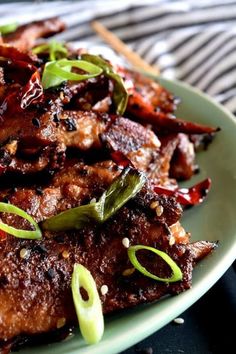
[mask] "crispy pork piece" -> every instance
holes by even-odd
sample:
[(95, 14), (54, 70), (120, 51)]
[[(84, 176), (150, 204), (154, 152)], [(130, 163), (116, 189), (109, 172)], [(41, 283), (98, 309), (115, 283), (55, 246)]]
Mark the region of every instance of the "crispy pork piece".
[[(58, 161), (63, 165), (64, 154), (68, 148), (73, 148), (81, 152), (95, 149), (98, 150), (107, 146), (109, 151), (120, 151), (126, 155), (133, 163), (135, 167), (145, 172), (148, 172), (150, 163), (159, 158), (158, 154), (160, 142), (156, 135), (149, 129), (140, 124), (121, 117), (104, 114), (96, 113), (92, 111), (62, 111), (59, 113), (54, 113), (48, 112), (41, 115), (35, 110), (27, 110), (22, 113), (18, 112), (11, 116), (8, 115), (0, 125), (2, 128), (0, 132), (0, 141), (2, 144), (0, 151), (0, 161), (2, 168), (2, 172), (16, 172), (24, 174), (38, 172), (44, 170), (55, 170), (60, 167)], [(157, 170), (156, 174), (161, 174), (162, 171)]]
[(28, 24), (18, 27), (17, 30), (12, 33), (8, 34), (3, 37), (3, 42), (10, 45), (18, 48), (19, 50), (24, 51), (30, 50), (34, 46), (37, 39), (42, 38), (46, 38), (63, 31), (65, 28), (65, 24), (60, 19), (55, 17), (56, 18), (50, 18), (45, 20), (32, 22)]
[(175, 150), (170, 163), (170, 172), (169, 170), (170, 177), (174, 178), (178, 180), (189, 180), (198, 169), (198, 167), (195, 162), (195, 157), (194, 144), (192, 143), (187, 135), (182, 133), (178, 133), (178, 143)]
[(103, 134), (101, 134), (101, 139), (107, 143), (114, 151), (119, 151), (126, 155), (132, 152), (136, 151), (142, 147), (149, 147), (155, 150), (159, 149), (160, 145), (160, 142), (156, 135), (149, 129), (144, 127), (140, 124), (133, 122), (128, 119), (120, 117), (116, 117), (113, 122)]
[[(54, 234), (45, 231), (42, 241), (23, 240), (15, 238), (9, 235), (0, 244), (0, 277), (1, 281), (0, 294), (1, 303), (0, 316), (1, 320), (0, 333), (0, 338), (6, 341), (21, 334), (29, 335), (46, 332), (57, 329), (63, 318), (63, 324), (76, 324), (76, 318), (70, 288), (71, 275), (74, 263), (82, 264), (91, 271), (99, 290), (105, 283), (108, 287), (108, 293), (101, 296), (104, 314), (110, 312), (137, 305), (144, 302), (156, 300), (165, 294), (175, 294), (188, 289), (191, 285), (191, 278), (192, 268), (197, 258), (210, 252), (213, 248), (214, 244), (199, 247), (195, 244), (193, 253), (190, 245), (179, 244), (169, 245), (171, 234), (167, 224), (175, 223), (180, 211), (173, 213), (173, 209), (180, 208), (173, 201), (165, 207), (172, 206), (172, 211), (161, 218), (150, 208), (149, 201), (161, 198), (144, 190), (142, 195), (131, 201), (112, 218), (102, 225), (92, 225), (80, 230)], [(127, 250), (122, 243), (123, 237), (128, 237), (131, 245), (140, 244), (156, 247), (168, 253), (182, 269), (183, 275), (183, 280), (175, 284), (160, 283), (152, 280), (133, 270), (127, 255)], [(32, 190), (20, 189), (8, 197), (10, 202), (19, 205), (33, 215), (37, 221), (59, 212), (65, 205), (70, 208), (74, 203), (74, 199), (61, 195), (63, 187), (60, 182), (60, 187), (48, 188), (38, 195)], [(142, 262), (153, 272), (167, 278), (170, 274), (170, 268), (158, 258), (147, 256), (141, 252)], [(19, 218), (8, 214), (2, 214), (2, 220), (11, 225), (28, 228), (26, 222)], [(84, 181), (89, 178), (83, 175), (79, 177)], [(63, 207), (60, 207), (60, 199), (64, 201)], [(103, 181), (107, 184), (107, 173)]]
[(75, 148), (82, 151), (94, 148), (99, 148), (101, 145), (99, 138), (99, 134), (105, 130), (107, 119), (99, 115), (92, 112), (64, 111), (59, 115), (48, 112), (37, 116), (35, 111), (26, 111), (25, 114), (16, 114), (12, 117), (8, 117), (0, 124), (1, 128), (0, 133), (0, 141), (2, 145), (0, 151), (0, 161), (2, 172), (16, 172), (24, 174), (31, 173), (35, 173), (44, 170), (55, 170), (63, 166), (63, 158), (67, 148)]
[(154, 156), (147, 167), (147, 175), (149, 179), (154, 185), (158, 185), (169, 186), (176, 185), (176, 179), (170, 178), (169, 173), (170, 166), (171, 160), (176, 149), (178, 142), (178, 134), (171, 134), (164, 136), (160, 137), (161, 145), (159, 152)]
[[(7, 201), (12, 204), (27, 210), (34, 218), (38, 223), (65, 210), (84, 204), (89, 203), (92, 198), (98, 199), (103, 191), (120, 175), (121, 171), (114, 162), (108, 160), (91, 165), (87, 165), (81, 162), (77, 163), (72, 158), (71, 162), (67, 160), (67, 164), (62, 170), (58, 172), (46, 183), (36, 186), (32, 185), (29, 187), (18, 187), (7, 189), (1, 189), (0, 198)], [(182, 214), (182, 209), (174, 198), (156, 194), (148, 183), (134, 198), (134, 206), (138, 205), (143, 210), (149, 214), (152, 218), (156, 217), (158, 221), (171, 225), (177, 222), (180, 218)], [(155, 209), (153, 209), (149, 206), (154, 202), (163, 209), (163, 213), (157, 217)], [(24, 219), (14, 217), (14, 220), (17, 220), (17, 227), (25, 228)], [(6, 222), (11, 222), (11, 216)]]
[[(161, 136), (159, 140), (157, 136), (149, 127), (145, 127), (138, 123), (122, 117), (117, 117), (112, 124), (109, 125), (105, 132), (101, 134), (101, 139), (111, 151), (118, 151), (128, 158), (134, 167), (144, 172), (153, 184), (166, 185), (171, 185), (176, 184), (175, 180), (169, 178), (169, 172), (175, 151), (180, 143), (180, 138), (178, 134), (172, 134), (165, 136)], [(186, 157), (187, 160), (189, 151), (185, 151)], [(191, 156), (191, 162), (193, 157)]]

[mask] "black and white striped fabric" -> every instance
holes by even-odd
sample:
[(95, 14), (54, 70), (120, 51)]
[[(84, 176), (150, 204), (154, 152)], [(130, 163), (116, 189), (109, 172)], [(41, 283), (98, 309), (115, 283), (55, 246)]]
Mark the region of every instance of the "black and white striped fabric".
[(103, 0), (84, 1), (22, 2), (0, 4), (0, 25), (12, 22), (25, 23), (33, 20), (37, 20), (52, 16), (60, 16), (68, 26), (66, 31), (55, 36), (56, 40), (70, 41), (76, 45), (90, 49), (95, 53), (100, 53), (114, 60), (120, 60), (94, 33), (89, 25), (90, 21), (96, 19), (100, 21), (134, 49), (149, 63), (158, 65), (163, 76), (173, 79), (177, 78), (199, 88), (214, 97), (236, 115), (236, 0), (230, 0), (179, 0), (175, 1), (159, 0), (111, 0), (107, 1)]

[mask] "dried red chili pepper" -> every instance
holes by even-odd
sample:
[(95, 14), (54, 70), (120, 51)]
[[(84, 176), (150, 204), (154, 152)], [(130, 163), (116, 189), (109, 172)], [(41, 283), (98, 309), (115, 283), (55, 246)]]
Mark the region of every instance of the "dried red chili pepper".
[(27, 107), (33, 103), (37, 103), (41, 101), (43, 96), (43, 88), (41, 84), (39, 72), (35, 71), (28, 82), (22, 90), (22, 93), (20, 106), (22, 109), (26, 109)]
[(7, 233), (5, 231), (1, 230), (0, 231), (0, 242), (6, 240), (7, 237)]
[(141, 94), (133, 90), (130, 90), (131, 95), (130, 95), (128, 103), (127, 111), (132, 114), (139, 119), (144, 123), (148, 124), (152, 124), (154, 128), (158, 129), (161, 128), (163, 133), (163, 130), (167, 132), (182, 132), (188, 134), (194, 134), (213, 133), (220, 130), (219, 128), (215, 128), (203, 125), (182, 120), (169, 115), (162, 112), (158, 112), (154, 111), (153, 107), (150, 103), (145, 102)]
[(10, 59), (14, 61), (23, 61), (28, 63), (32, 63), (36, 60), (32, 60), (34, 59), (37, 58), (32, 55), (32, 57), (28, 54), (20, 51), (16, 48), (8, 45), (0, 45), (0, 56), (6, 58)]
[(132, 163), (122, 152), (118, 151), (114, 151), (110, 153), (112, 160), (120, 167), (125, 168), (129, 166), (134, 167)]
[(154, 191), (158, 194), (163, 194), (169, 196), (174, 196), (179, 203), (185, 206), (191, 206), (196, 205), (200, 203), (204, 200), (207, 195), (211, 185), (211, 180), (212, 179), (208, 178), (201, 182), (189, 188), (175, 189), (170, 189), (160, 186), (158, 186), (154, 187)]

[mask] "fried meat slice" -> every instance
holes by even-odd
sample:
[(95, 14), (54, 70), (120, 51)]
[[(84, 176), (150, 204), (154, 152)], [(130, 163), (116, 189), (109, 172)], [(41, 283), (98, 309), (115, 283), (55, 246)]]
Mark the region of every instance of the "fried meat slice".
[(41, 115), (37, 114), (36, 110), (27, 110), (20, 116), (19, 112), (12, 116), (7, 116), (1, 124), (0, 139), (1, 144), (0, 153), (0, 163), (2, 167), (2, 172), (16, 172), (24, 174), (42, 171), (43, 170), (55, 170), (63, 166), (63, 157), (68, 149), (73, 149), (80, 152), (104, 150), (104, 159), (106, 156), (104, 147), (107, 147), (109, 152), (114, 151), (120, 151), (127, 156), (136, 168), (148, 173), (150, 163), (159, 158), (158, 153), (160, 146), (160, 142), (156, 135), (149, 129), (138, 123), (130, 121), (129, 119), (116, 116), (98, 113), (91, 111), (62, 111), (58, 113), (47, 112)]
[[(51, 331), (57, 329), (59, 321), (63, 318), (65, 324), (76, 324), (76, 317), (73, 304), (70, 287), (71, 276), (74, 263), (82, 264), (90, 270), (96, 282), (98, 290), (105, 284), (109, 287), (108, 293), (104, 295), (100, 294), (104, 313), (107, 313), (155, 300), (166, 294), (175, 294), (188, 289), (191, 285), (192, 268), (196, 260), (200, 255), (209, 253), (215, 245), (211, 244), (201, 248), (195, 244), (194, 253), (189, 244), (175, 244), (170, 246), (171, 232), (167, 225), (176, 222), (181, 214), (181, 209), (174, 199), (167, 201), (164, 208), (173, 208), (160, 218), (150, 207), (150, 201), (163, 198), (144, 188), (142, 195), (138, 196), (117, 212), (115, 216), (102, 225), (90, 225), (80, 230), (54, 234), (45, 231), (42, 241), (23, 240), (7, 235), (6, 239), (0, 242), (0, 277), (1, 281), (0, 294), (1, 305), (0, 314), (1, 323), (0, 330), (0, 338), (5, 341), (22, 334), (29, 335)], [(131, 245), (140, 244), (152, 246), (167, 252), (181, 268), (183, 273), (183, 280), (175, 284), (171, 284), (156, 282), (135, 271), (126, 272), (132, 267), (127, 256), (127, 250), (122, 243), (123, 237), (128, 237)], [(68, 194), (62, 195), (62, 191), (66, 184), (66, 176), (63, 184), (48, 187), (39, 195), (33, 190), (20, 189), (8, 197), (11, 203), (18, 204), (39, 221), (64, 209), (73, 206), (75, 202)], [(167, 278), (170, 274), (170, 269), (160, 258), (154, 259), (150, 255), (141, 254), (143, 264), (161, 276)], [(8, 214), (2, 214), (2, 221), (21, 228), (28, 227), (23, 220)], [(101, 181), (104, 185), (108, 183), (108, 177), (99, 173)], [(79, 179), (85, 181), (87, 177), (78, 174), (76, 185)], [(97, 186), (89, 197), (97, 197)], [(27, 257), (22, 257), (21, 249), (26, 249)]]
[(55, 17), (56, 18), (51, 18), (40, 21), (36, 21), (19, 27), (12, 33), (8, 34), (3, 37), (3, 42), (12, 46), (16, 47), (22, 51), (27, 51), (31, 49), (35, 44), (36, 40), (40, 38), (46, 38), (63, 31), (65, 29), (65, 25), (60, 19)]
[(23, 174), (36, 173), (43, 170), (55, 170), (63, 167), (64, 156), (67, 148), (75, 148), (81, 151), (85, 151), (94, 148), (102, 147), (99, 138), (99, 134), (105, 130), (107, 119), (93, 112), (64, 111), (59, 115), (48, 112), (37, 116), (35, 111), (28, 111), (20, 116), (16, 114), (12, 117), (7, 117), (1, 125), (0, 136), (1, 147), (0, 150), (0, 161), (2, 172), (16, 172)]
[(195, 162), (195, 157), (194, 144), (192, 143), (187, 135), (179, 132), (178, 137), (178, 142), (170, 163), (170, 169), (169, 173), (171, 177), (176, 179), (179, 180), (189, 180), (198, 169), (198, 167)]

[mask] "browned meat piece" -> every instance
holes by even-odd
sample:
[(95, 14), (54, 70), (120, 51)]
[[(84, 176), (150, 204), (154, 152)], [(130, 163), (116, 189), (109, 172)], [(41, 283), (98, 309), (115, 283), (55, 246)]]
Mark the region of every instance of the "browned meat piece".
[(158, 152), (160, 147), (160, 142), (156, 135), (150, 129), (146, 128), (139, 124), (135, 122), (130, 121), (129, 119), (117, 117), (112, 124), (109, 125), (107, 130), (101, 135), (101, 139), (104, 144), (112, 151), (116, 151), (120, 152), (126, 156), (132, 163), (134, 167), (142, 171), (147, 173), (149, 170), (149, 166), (152, 161), (159, 158)]
[(111, 123), (101, 136), (102, 141), (107, 145), (110, 150), (121, 152), (130, 160), (134, 167), (146, 173), (147, 176), (153, 184), (175, 184), (174, 180), (169, 180), (169, 172), (176, 149), (180, 143), (181, 134), (174, 134), (162, 137), (159, 140), (152, 130), (128, 119), (117, 117), (112, 124)]
[[(92, 165), (86, 165), (81, 162), (77, 163), (73, 159), (68, 161), (66, 166), (52, 177), (50, 181), (39, 188), (32, 186), (27, 188), (23, 187), (15, 188), (15, 190), (10, 189), (1, 191), (0, 197), (12, 204), (16, 205), (26, 210), (39, 222), (51, 216), (70, 208), (89, 202), (93, 198), (99, 198), (101, 194), (113, 181), (122, 171), (111, 161), (107, 161), (96, 163)], [(158, 221), (171, 225), (177, 222), (182, 214), (182, 210), (180, 206), (174, 198), (156, 194), (146, 185), (134, 199), (134, 206), (137, 205), (154, 218), (156, 217)], [(158, 218), (155, 211), (150, 206), (154, 201), (163, 208), (163, 213)], [(17, 218), (18, 228), (20, 223), (24, 220)], [(24, 223), (20, 227), (24, 228)]]
[(195, 163), (195, 155), (194, 146), (187, 135), (179, 133), (178, 136), (179, 141), (172, 157), (170, 165), (170, 176), (178, 180), (187, 180), (191, 178), (193, 174), (197, 171), (197, 166)]
[(64, 111), (59, 115), (47, 113), (40, 116), (34, 111), (25, 111), (20, 115), (8, 116), (1, 125), (0, 136), (0, 142), (2, 143), (0, 159), (0, 164), (2, 167), (2, 172), (12, 172), (16, 171), (24, 174), (36, 172), (46, 169), (54, 170), (59, 167), (55, 161), (59, 160), (63, 162), (62, 155), (69, 146), (84, 151), (93, 148), (97, 148), (101, 146), (99, 138), (99, 134), (103, 132), (106, 126), (107, 117), (103, 117), (92, 112)]
[[(73, 148), (82, 151), (87, 151), (93, 149), (100, 149), (106, 145), (112, 150), (117, 150), (123, 152), (133, 163), (136, 168), (149, 173), (149, 164), (156, 160), (160, 159), (158, 154), (160, 143), (156, 135), (149, 129), (127, 119), (93, 112), (75, 111), (63, 111), (55, 115), (49, 112), (37, 117), (38, 112), (34, 110), (26, 110), (19, 117), (19, 113), (12, 116), (7, 116), (2, 123), (2, 128), (0, 132), (0, 141), (2, 144), (0, 161), (3, 172), (12, 172), (16, 171), (24, 174), (42, 171), (44, 169), (53, 170), (58, 168), (58, 159), (63, 163), (63, 154), (67, 148)], [(156, 174), (161, 173), (160, 169), (155, 171)]]
[(175, 179), (170, 179), (169, 176), (170, 162), (178, 143), (178, 136), (173, 134), (174, 135), (169, 135), (160, 137), (161, 144), (160, 151), (152, 159), (147, 167), (147, 177), (151, 180), (153, 184), (157, 185), (157, 184), (166, 186), (167, 185), (175, 185), (176, 183)]
[(142, 147), (149, 147), (153, 149), (158, 149), (160, 146), (160, 142), (157, 137), (150, 129), (146, 128), (139, 124), (128, 119), (120, 117), (114, 118), (114, 123), (109, 126), (105, 133), (101, 135), (102, 140), (106, 142), (114, 151), (119, 151), (123, 153), (123, 154), (127, 154), (131, 152), (136, 151)]
[[(179, 99), (173, 95), (169, 92), (157, 82), (137, 72), (128, 69), (118, 68), (118, 72), (123, 78), (126, 84), (129, 89), (131, 96), (134, 90), (139, 93), (143, 97), (144, 101), (152, 106), (154, 110), (163, 112), (168, 113), (173, 113), (177, 107), (178, 102), (179, 104)], [(128, 111), (129, 109), (129, 102), (128, 104)]]
[[(15, 188), (13, 192), (11, 188), (0, 190), (0, 199), (5, 200), (26, 210), (39, 222), (45, 219), (69, 208), (75, 207), (83, 203), (89, 202), (92, 198), (96, 198), (100, 196), (104, 189), (108, 187), (112, 182), (120, 173), (120, 172), (112, 161), (108, 161), (99, 163), (89, 166), (82, 163), (77, 163), (73, 160), (70, 160), (65, 168), (53, 176), (50, 181), (44, 182), (44, 180), (40, 187), (37, 183), (37, 187), (32, 186), (27, 188), (25, 187), (21, 187)], [(21, 223), (24, 219), (17, 219), (17, 223)], [(18, 226), (19, 227), (24, 227), (24, 225)], [(30, 185), (34, 184), (34, 180)]]
[(36, 21), (19, 27), (15, 32), (5, 35), (3, 38), (4, 43), (6, 43), (16, 47), (21, 51), (25, 51), (29, 50), (34, 46), (37, 39), (49, 37), (64, 30), (65, 29), (65, 25), (60, 19), (56, 18), (51, 18), (41, 21)]
[[(210, 251), (211, 253), (212, 247), (212, 243), (208, 241), (197, 241), (199, 242), (195, 242), (189, 245), (190, 248), (194, 258), (195, 259), (198, 261), (199, 261), (209, 254)], [(215, 246), (216, 248), (216, 243)]]
[[(0, 273), (1, 285), (0, 292), (1, 306), (0, 313), (2, 321), (0, 328), (0, 339), (6, 340), (23, 333), (28, 335), (53, 330), (57, 328), (59, 321), (63, 318), (67, 324), (76, 323), (76, 318), (71, 296), (70, 283), (72, 268), (75, 262), (82, 264), (90, 270), (95, 279), (98, 289), (104, 284), (107, 284), (109, 290), (106, 295), (101, 295), (104, 313), (132, 306), (149, 301), (153, 301), (168, 293), (177, 293), (189, 288), (191, 284), (191, 274), (196, 252), (192, 252), (189, 245), (179, 245), (169, 246), (170, 234), (166, 224), (160, 222), (155, 214), (149, 216), (144, 207), (132, 201), (130, 205), (124, 207), (110, 220), (101, 226), (97, 225), (90, 226), (82, 230), (58, 234), (52, 238), (47, 231), (42, 241), (21, 240), (10, 236), (0, 243)], [(122, 244), (123, 237), (128, 237), (131, 244), (147, 244), (166, 251), (178, 264), (181, 268), (183, 273), (183, 281), (173, 284), (168, 284), (157, 282), (143, 276), (136, 271), (128, 276), (122, 272), (131, 268), (126, 249)], [(55, 188), (53, 192), (49, 190), (39, 198), (45, 198), (45, 202), (40, 202), (31, 195), (29, 197), (25, 191), (14, 200), (32, 214), (39, 216), (41, 212), (48, 215), (55, 213), (60, 195)], [(170, 269), (159, 258), (150, 264), (151, 257), (142, 254), (143, 261), (146, 266), (151, 266), (151, 270), (164, 277), (169, 276)], [(14, 217), (3, 215), (2, 220), (14, 225)], [(28, 251), (28, 256), (25, 260), (20, 257), (20, 251), (23, 247)], [(202, 248), (202, 253), (207, 253), (213, 248), (214, 244), (209, 244), (206, 249)], [(63, 257), (63, 252), (67, 250), (69, 257)], [(18, 225), (23, 223), (17, 220)]]
[(93, 110), (97, 112), (105, 113), (105, 112), (109, 113), (112, 104), (111, 97), (111, 93), (109, 87), (109, 80), (103, 75), (99, 75), (101, 76), (77, 83), (69, 82), (65, 88), (65, 93), (67, 100), (70, 100), (70, 108), (77, 110), (85, 110), (83, 111)]

